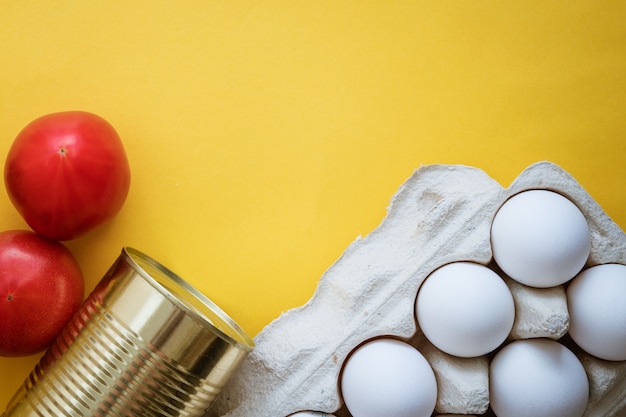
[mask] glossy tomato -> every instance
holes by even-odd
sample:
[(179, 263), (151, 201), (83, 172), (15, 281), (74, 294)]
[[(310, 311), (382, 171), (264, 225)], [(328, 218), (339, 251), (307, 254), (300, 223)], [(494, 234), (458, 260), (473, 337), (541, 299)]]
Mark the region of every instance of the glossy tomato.
[(125, 150), (117, 132), (106, 120), (92, 113), (79, 111), (69, 111), (45, 115), (31, 122), (16, 137), (10, 149), (5, 163), (4, 178), (7, 191), (12, 202), (30, 227), (41, 235), (54, 240), (68, 240), (76, 238), (109, 220), (117, 214), (125, 202), (130, 186), (130, 169)]
[(23, 356), (33, 354), (46, 349), (54, 340), (81, 305), (84, 294), (84, 282), (80, 267), (71, 253), (62, 243), (46, 239), (31, 231), (5, 231), (0, 234), (0, 356)]

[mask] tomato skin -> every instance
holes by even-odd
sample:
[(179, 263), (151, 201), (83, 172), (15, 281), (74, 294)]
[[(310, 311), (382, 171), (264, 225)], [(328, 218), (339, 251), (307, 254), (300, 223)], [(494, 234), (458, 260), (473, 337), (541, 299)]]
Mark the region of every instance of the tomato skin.
[(36, 232), (50, 239), (63, 241), (77, 238), (114, 217), (124, 204), (130, 187), (130, 168), (123, 144), (114, 128), (104, 119), (92, 113), (80, 111), (68, 111), (45, 115), (31, 122), (19, 132), (10, 149), (5, 162), (4, 173), (5, 185), (10, 199), (27, 224)]
[(44, 238), (31, 231), (13, 230), (0, 233), (0, 356), (10, 357), (31, 355), (49, 347), (81, 305), (84, 297), (84, 281), (80, 267), (71, 253), (62, 243)]

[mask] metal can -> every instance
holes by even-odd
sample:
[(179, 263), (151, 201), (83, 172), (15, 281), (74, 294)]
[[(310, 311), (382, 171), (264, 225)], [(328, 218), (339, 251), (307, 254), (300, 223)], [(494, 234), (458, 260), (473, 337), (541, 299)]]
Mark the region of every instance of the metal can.
[(148, 256), (132, 248), (124, 248), (119, 257), (33, 370), (10, 402), (6, 410), (6, 417), (47, 416), (53, 417), (100, 416), (202, 416), (238, 366), (254, 347), (254, 343), (238, 325), (216, 305), (174, 273)]

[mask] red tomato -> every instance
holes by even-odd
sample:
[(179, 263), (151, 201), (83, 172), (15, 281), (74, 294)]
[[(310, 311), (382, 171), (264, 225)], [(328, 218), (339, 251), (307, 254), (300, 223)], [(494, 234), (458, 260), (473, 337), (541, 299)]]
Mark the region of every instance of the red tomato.
[(68, 240), (76, 238), (109, 220), (117, 214), (125, 202), (130, 186), (130, 169), (123, 145), (115, 129), (105, 120), (95, 114), (79, 111), (69, 111), (45, 115), (31, 122), (17, 136), (10, 149), (5, 163), (4, 178), (7, 191), (11, 200), (28, 225), (36, 232), (47, 238), (55, 240)]
[(23, 356), (36, 353), (49, 347), (54, 340), (81, 305), (84, 294), (84, 281), (79, 265), (69, 250), (61, 243), (46, 239), (30, 231), (6, 231), (0, 233), (0, 356)]

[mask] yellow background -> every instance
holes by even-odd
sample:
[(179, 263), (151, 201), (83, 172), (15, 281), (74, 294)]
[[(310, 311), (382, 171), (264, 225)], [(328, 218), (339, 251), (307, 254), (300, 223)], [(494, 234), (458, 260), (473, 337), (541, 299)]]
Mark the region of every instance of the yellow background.
[[(16, 133), (31, 120), (46, 113), (74, 109), (96, 112), (114, 124), (125, 144), (134, 176), (127, 203), (115, 220), (85, 237), (68, 243), (83, 268), (89, 292), (126, 245), (136, 247), (168, 265), (219, 304), (253, 337), (282, 311), (304, 304), (313, 293), (319, 278), (357, 236), (369, 233), (384, 217), (389, 200), (401, 183), (421, 164), (458, 163), (479, 167), (506, 186), (533, 161), (551, 160), (570, 172), (622, 228), (626, 225), (624, 181), (626, 177), (626, 1), (560, 1), (232, 1), (23, 0), (3, 2), (0, 17), (0, 156), (5, 155)], [(33, 366), (39, 356), (0, 360), (0, 410)], [(3, 191), (0, 195), (0, 229), (26, 228)]]

